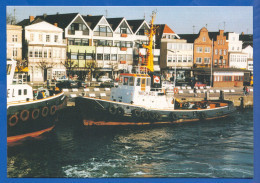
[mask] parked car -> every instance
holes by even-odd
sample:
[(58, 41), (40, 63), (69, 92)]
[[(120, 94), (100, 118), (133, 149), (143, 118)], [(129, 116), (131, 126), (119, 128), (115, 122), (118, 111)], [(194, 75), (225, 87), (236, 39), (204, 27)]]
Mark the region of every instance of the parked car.
[(117, 87), (118, 86), (118, 82), (110, 81), (106, 81), (108, 82), (104, 82), (100, 84), (100, 87), (105, 88), (106, 87), (110, 87), (108, 88), (113, 87)]
[(104, 82), (111, 81), (113, 80), (107, 76), (102, 76), (98, 78), (99, 83), (100, 82)]
[(206, 84), (202, 84), (204, 83), (197, 81), (199, 82), (196, 82), (194, 86), (197, 87), (206, 87)]
[(72, 80), (68, 80), (64, 81), (61, 81), (56, 84), (56, 88), (57, 87), (61, 89), (66, 88), (78, 88), (78, 83)]

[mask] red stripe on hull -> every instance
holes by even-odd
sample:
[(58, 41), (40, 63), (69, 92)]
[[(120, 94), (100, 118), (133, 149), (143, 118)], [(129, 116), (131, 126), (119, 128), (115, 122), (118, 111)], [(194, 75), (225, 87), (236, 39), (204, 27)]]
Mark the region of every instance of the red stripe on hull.
[(19, 140), (23, 139), (27, 137), (36, 137), (46, 132), (48, 132), (52, 130), (55, 126), (55, 125), (51, 127), (40, 131), (29, 133), (21, 135), (14, 136), (8, 137), (7, 138), (7, 143), (15, 142)]
[[(170, 121), (152, 122), (113, 122), (99, 121), (87, 120), (83, 120), (83, 124), (86, 126), (114, 126), (135, 125), (141, 125), (162, 124), (170, 124), (186, 122), (192, 122), (201, 120), (199, 119), (179, 119), (181, 120), (174, 121)], [(222, 116), (209, 118), (203, 119), (205, 120), (209, 120), (221, 118), (228, 116), (229, 115), (226, 115)]]

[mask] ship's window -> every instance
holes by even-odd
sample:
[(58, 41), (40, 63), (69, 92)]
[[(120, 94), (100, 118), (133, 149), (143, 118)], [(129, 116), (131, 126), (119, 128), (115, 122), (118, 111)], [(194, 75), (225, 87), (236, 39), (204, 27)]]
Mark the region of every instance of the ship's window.
[(129, 78), (128, 77), (124, 77), (124, 80), (123, 85), (128, 85), (128, 80)]
[(134, 86), (134, 81), (133, 77), (130, 77), (129, 80), (129, 86)]
[(27, 95), (27, 89), (24, 89), (24, 95)]
[(22, 90), (20, 88), (18, 91), (18, 95), (21, 95), (22, 94)]
[(137, 78), (137, 82), (136, 86), (140, 86), (140, 83), (141, 79), (139, 78)]
[(147, 78), (147, 81), (146, 86), (150, 86), (151, 80), (150, 78)]

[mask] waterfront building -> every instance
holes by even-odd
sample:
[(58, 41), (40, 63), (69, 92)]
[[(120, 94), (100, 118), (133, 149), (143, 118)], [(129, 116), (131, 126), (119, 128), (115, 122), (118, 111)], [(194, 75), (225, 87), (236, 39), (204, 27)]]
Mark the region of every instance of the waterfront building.
[(12, 58), (16, 60), (17, 61), (22, 61), (22, 26), (16, 25), (7, 25), (6, 36), (7, 34), (7, 58)]
[(34, 19), (34, 17), (30, 16), (29, 21), (19, 22), (24, 25), (24, 41), (27, 42), (28, 58), (28, 67), (29, 71), (30, 81), (35, 82), (41, 82), (61, 77), (66, 75), (66, 69), (64, 65), (66, 58), (66, 42), (62, 39), (63, 30), (57, 27), (57, 25), (53, 25), (45, 21), (38, 19)]
[(246, 53), (247, 55), (247, 70), (250, 70), (252, 74), (253, 72), (253, 47), (250, 45), (243, 44), (243, 46), (242, 53)]
[(224, 34), (224, 30), (219, 30), (219, 36), (218, 34), (215, 41), (214, 39), (214, 47), (213, 60), (214, 64), (213, 62), (214, 67), (226, 68), (229, 67), (228, 56), (228, 42), (226, 40), (226, 36)]
[(203, 27), (200, 31), (197, 39), (195, 39), (194, 44), (194, 56), (193, 54), (194, 67), (211, 67), (212, 57), (212, 40), (209, 36), (209, 34), (207, 28)]

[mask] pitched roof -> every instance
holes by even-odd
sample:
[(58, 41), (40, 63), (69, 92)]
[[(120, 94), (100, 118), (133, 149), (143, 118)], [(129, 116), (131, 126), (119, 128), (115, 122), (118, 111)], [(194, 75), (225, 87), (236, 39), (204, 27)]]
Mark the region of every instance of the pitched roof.
[(25, 26), (29, 25), (43, 21), (45, 21), (52, 24), (57, 23), (58, 23), (58, 27), (65, 29), (69, 24), (75, 17), (79, 13), (71, 13), (69, 14), (62, 14), (46, 15), (36, 16), (34, 20), (35, 21), (30, 22), (29, 19), (25, 19), (18, 23), (17, 25), (20, 25)]
[(38, 18), (43, 20), (52, 24), (57, 23), (58, 25), (58, 27), (65, 29), (78, 14), (79, 13), (71, 13), (67, 14), (63, 14), (47, 15), (37, 16), (36, 15), (35, 20), (38, 19)]
[(136, 32), (141, 25), (142, 25), (145, 20), (143, 19), (139, 19), (141, 20), (127, 20), (128, 23), (134, 34), (135, 32), (136, 34)]
[(92, 30), (94, 29), (103, 16), (103, 15), (94, 16), (88, 15), (86, 16), (82, 16), (85, 21)]
[[(195, 39), (197, 39), (199, 37), (199, 33), (197, 34), (177, 34), (179, 35), (181, 39), (183, 39), (187, 40), (187, 43), (194, 43)], [(217, 35), (219, 35), (219, 32), (208, 32), (209, 37), (212, 41), (213, 38), (215, 42), (217, 39)], [(223, 35), (226, 36), (226, 33)]]
[(158, 35), (161, 39), (163, 34), (163, 33), (167, 33), (174, 34), (176, 33), (166, 24), (156, 24), (154, 25), (158, 27), (156, 31), (156, 35)]
[(107, 18), (107, 20), (111, 27), (112, 27), (113, 31), (115, 31), (115, 30), (121, 22), (123, 20), (122, 16), (121, 18)]

